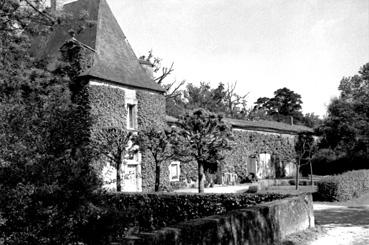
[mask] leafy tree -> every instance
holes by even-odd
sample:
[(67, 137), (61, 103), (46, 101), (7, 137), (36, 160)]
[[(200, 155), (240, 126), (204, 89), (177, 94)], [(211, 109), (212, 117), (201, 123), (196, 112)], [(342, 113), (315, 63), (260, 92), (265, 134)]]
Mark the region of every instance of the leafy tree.
[(92, 121), (83, 105), (72, 102), (69, 86), (71, 80), (69, 74), (48, 71), (43, 64), (35, 62), (29, 54), (31, 35), (45, 33), (56, 23), (46, 10), (42, 10), (40, 1), (31, 1), (1, 0), (0, 5), (0, 46), (0, 193), (0, 238), (4, 239), (5, 244), (67, 244), (88, 241), (85, 231), (87, 220), (98, 222), (96, 216), (100, 210), (90, 202), (91, 198), (100, 184), (99, 180), (89, 164), (96, 156), (96, 152), (90, 147), (89, 130)]
[(95, 144), (101, 155), (111, 163), (112, 163), (116, 171), (116, 191), (119, 192), (121, 191), (121, 168), (123, 164), (125, 159), (131, 155), (138, 152), (137, 138), (131, 131), (127, 131), (119, 128), (103, 128), (97, 135), (95, 140)]
[(344, 158), (346, 163), (345, 169), (366, 168), (367, 166), (369, 150), (369, 91), (369, 62), (359, 69), (359, 74), (352, 77), (344, 77), (341, 81), (339, 87), (341, 93), (339, 97), (332, 100), (328, 108), (328, 115), (318, 130), (322, 136), (322, 141), (319, 148), (333, 150), (336, 154), (337, 158)]
[(155, 163), (155, 192), (160, 191), (160, 184), (161, 168), (164, 162), (168, 161), (168, 160), (176, 158), (175, 152), (172, 147), (177, 147), (177, 152), (181, 152), (178, 150), (181, 146), (181, 144), (178, 144), (176, 133), (174, 129), (159, 130), (155, 128), (150, 128), (139, 132), (138, 139), (140, 146), (141, 151), (146, 151), (150, 153)]
[(318, 150), (317, 145), (312, 133), (308, 132), (302, 132), (298, 134), (298, 136), (297, 141), (295, 145), (296, 157), (296, 176), (295, 174), (296, 181), (295, 186), (296, 184), (296, 190), (298, 189), (299, 185), (299, 181), (300, 167), (304, 165), (308, 164), (310, 168), (311, 184), (312, 186), (313, 184), (313, 173), (312, 162), (313, 154)]
[(302, 107), (301, 108), (302, 103), (301, 96), (293, 91), (288, 89), (289, 88), (283, 88), (279, 89), (274, 92), (274, 97), (272, 98), (263, 97), (258, 99), (255, 103), (254, 111), (263, 110), (276, 121), (280, 121), (289, 123), (292, 118), (297, 121), (301, 121), (302, 115), (301, 111)]
[(314, 114), (315, 113), (307, 113), (302, 117), (301, 122), (302, 124), (308, 127), (312, 128), (316, 128), (322, 124), (322, 120), (319, 116)]
[(184, 93), (185, 104), (185, 108), (191, 110), (198, 108), (202, 108), (210, 111), (217, 112), (224, 111), (224, 106), (222, 102), (225, 95), (224, 86), (223, 84), (219, 84), (219, 85), (216, 89), (212, 89), (208, 83), (201, 82), (199, 88), (191, 83), (188, 84)]
[(221, 83), (220, 82), (216, 88), (211, 88), (209, 83), (201, 82), (199, 88), (191, 83), (188, 84), (184, 92), (185, 108), (191, 110), (197, 108), (201, 108), (205, 109), (214, 113), (220, 113), (232, 118), (244, 118), (247, 112), (246, 105), (247, 103), (246, 98), (248, 94), (242, 95), (235, 93), (235, 88), (237, 83), (228, 83), (226, 87), (225, 84)]
[(182, 155), (187, 155), (198, 163), (198, 187), (199, 193), (204, 193), (204, 170), (216, 170), (219, 163), (223, 158), (223, 151), (230, 148), (231, 133), (229, 128), (223, 121), (221, 116), (217, 116), (203, 109), (193, 110), (191, 114), (187, 114), (180, 119), (178, 123), (179, 133), (179, 140), (186, 152), (178, 152)]

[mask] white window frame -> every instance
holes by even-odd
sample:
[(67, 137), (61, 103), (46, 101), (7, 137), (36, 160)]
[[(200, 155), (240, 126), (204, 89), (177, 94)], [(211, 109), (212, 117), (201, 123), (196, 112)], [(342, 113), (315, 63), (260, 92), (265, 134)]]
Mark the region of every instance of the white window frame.
[[(171, 164), (169, 166), (169, 179), (171, 182), (174, 181), (179, 181), (180, 173), (180, 162), (178, 161), (173, 161), (175, 162), (171, 162)], [(175, 174), (172, 170), (174, 166), (176, 168), (175, 172)]]

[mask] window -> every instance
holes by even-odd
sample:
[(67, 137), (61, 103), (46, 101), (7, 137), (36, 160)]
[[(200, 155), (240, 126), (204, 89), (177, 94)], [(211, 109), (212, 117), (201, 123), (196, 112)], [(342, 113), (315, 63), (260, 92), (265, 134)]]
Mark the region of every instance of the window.
[(128, 110), (127, 117), (128, 129), (135, 129), (136, 127), (136, 120), (135, 105), (133, 104), (127, 104), (127, 112)]
[(169, 177), (170, 181), (179, 181), (180, 171), (180, 162), (176, 161), (177, 162), (172, 162), (169, 167)]

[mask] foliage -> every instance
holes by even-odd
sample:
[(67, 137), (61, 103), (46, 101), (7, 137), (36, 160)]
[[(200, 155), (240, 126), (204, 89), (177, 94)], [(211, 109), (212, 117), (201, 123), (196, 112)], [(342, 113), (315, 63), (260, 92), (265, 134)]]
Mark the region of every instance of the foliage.
[(175, 137), (175, 131), (171, 129), (159, 130), (156, 128), (149, 128), (139, 132), (138, 137), (138, 141), (140, 146), (140, 150), (143, 151), (149, 152), (153, 158), (155, 163), (155, 192), (159, 191), (160, 184), (161, 168), (163, 163), (169, 160), (174, 158), (174, 152), (172, 148), (175, 146), (180, 147), (180, 146), (172, 143)]
[(322, 137), (322, 141), (320, 145), (320, 149), (330, 149), (334, 151), (338, 159), (346, 159), (346, 169), (352, 169), (367, 168), (369, 152), (369, 82), (368, 78), (369, 70), (369, 63), (366, 63), (360, 70), (358, 75), (342, 79), (339, 88), (341, 93), (339, 97), (332, 100), (328, 108), (328, 115), (318, 130)]
[(184, 107), (190, 110), (198, 108), (202, 108), (215, 113), (220, 113), (232, 118), (245, 118), (247, 112), (246, 105), (247, 103), (246, 98), (248, 94), (242, 95), (242, 96), (236, 93), (235, 90), (237, 83), (232, 84), (228, 83), (227, 86), (223, 83), (219, 83), (216, 88), (211, 88), (209, 83), (201, 82), (199, 88), (191, 83), (186, 86), (186, 90), (183, 91), (184, 95)]
[(179, 132), (177, 142), (183, 146), (181, 149), (175, 148), (177, 154), (186, 155), (196, 161), (198, 165), (199, 192), (204, 192), (204, 171), (215, 172), (220, 161), (224, 158), (223, 151), (230, 148), (229, 142), (231, 138), (231, 132), (229, 127), (222, 121), (222, 117), (210, 113), (202, 109), (198, 109), (189, 114), (187, 114), (179, 120), (178, 125)]
[(300, 167), (303, 165), (309, 164), (310, 168), (311, 182), (312, 180), (312, 161), (313, 155), (317, 150), (317, 144), (313, 136), (313, 133), (309, 132), (302, 132), (298, 134), (298, 136), (297, 141), (295, 145), (296, 158), (296, 191), (299, 187), (299, 183)]
[(369, 192), (369, 170), (358, 170), (346, 172), (340, 175), (337, 175), (326, 177), (317, 182), (318, 192), (320, 196), (323, 200), (332, 201), (343, 201), (358, 197), (363, 194)]
[(256, 161), (260, 153), (265, 153), (271, 154), (271, 161), (278, 166), (276, 173), (278, 177), (285, 177), (285, 168), (286, 164), (292, 164), (296, 159), (296, 153), (294, 148), (295, 142), (293, 137), (284, 135), (268, 134), (262, 134), (255, 132), (237, 130), (232, 132), (234, 140), (234, 143), (231, 151), (226, 156), (224, 160), (225, 164), (224, 169), (227, 172), (232, 172), (237, 174), (240, 178), (245, 179), (248, 175), (247, 164), (250, 164), (250, 160), (254, 157)]
[(253, 111), (261, 110), (266, 112), (266, 115), (270, 116), (273, 120), (285, 122), (290, 123), (292, 117), (296, 121), (300, 121), (302, 117), (301, 108), (302, 110), (301, 104), (302, 105), (301, 95), (298, 94), (293, 91), (285, 87), (275, 91), (273, 98), (262, 97), (257, 99)]
[(47, 71), (43, 63), (34, 61), (29, 55), (31, 35), (45, 32), (55, 24), (48, 13), (39, 9), (38, 1), (7, 1), (0, 1), (1, 28), (0, 91), (0, 217), (0, 238), (7, 244), (66, 244), (87, 241), (88, 237), (83, 231), (89, 221), (96, 221), (101, 210), (89, 201), (95, 190), (101, 185), (89, 163), (97, 154), (89, 145), (90, 132), (88, 127), (93, 123), (84, 106), (73, 103), (69, 86), (71, 82), (69, 74), (60, 72), (68, 70), (61, 68), (56, 73)]
[(154, 56), (152, 50), (150, 50), (147, 55), (141, 56), (140, 59), (150, 62), (153, 66), (154, 80), (156, 82), (160, 85), (165, 89), (166, 107), (166, 114), (176, 117), (184, 113), (184, 108), (183, 102), (181, 98), (182, 97), (182, 93), (181, 89), (185, 83), (185, 80), (178, 82), (175, 80), (168, 83), (168, 79), (171, 75), (174, 70), (174, 65), (173, 61), (169, 67), (163, 66), (161, 58)]
[(301, 120), (301, 123), (306, 126), (312, 128), (316, 128), (321, 125), (323, 121), (319, 116), (314, 114), (315, 113), (306, 113)]
[(133, 157), (131, 156), (138, 151), (138, 147), (136, 137), (131, 131), (127, 131), (120, 128), (103, 128), (97, 133), (94, 144), (97, 148), (98, 152), (113, 165), (116, 171), (116, 188), (117, 192), (121, 192), (121, 167), (125, 159)]
[(115, 234), (122, 235), (132, 226), (136, 226), (137, 232), (150, 231), (162, 228), (167, 226), (174, 225), (180, 222), (208, 216), (218, 214), (223, 214), (231, 210), (253, 206), (257, 204), (287, 197), (287, 195), (275, 194), (248, 194), (244, 193), (240, 194), (196, 194), (152, 193), (146, 194), (142, 193), (124, 193), (116, 194), (110, 193), (100, 197), (102, 202), (107, 206), (115, 219), (113, 223)]

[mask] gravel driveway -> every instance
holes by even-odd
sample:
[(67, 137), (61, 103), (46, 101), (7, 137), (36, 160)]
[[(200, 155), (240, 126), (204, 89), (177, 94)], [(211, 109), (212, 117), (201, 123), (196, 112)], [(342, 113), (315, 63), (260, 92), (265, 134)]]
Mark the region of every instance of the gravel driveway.
[(309, 244), (310, 245), (331, 245), (329, 244), (338, 245), (369, 245), (369, 205), (365, 205), (352, 207), (348, 206), (338, 206), (327, 204), (314, 204), (314, 212), (317, 226), (318, 224), (326, 230), (325, 234)]

